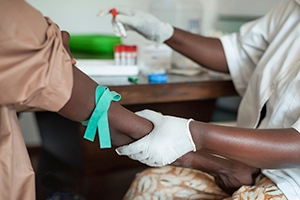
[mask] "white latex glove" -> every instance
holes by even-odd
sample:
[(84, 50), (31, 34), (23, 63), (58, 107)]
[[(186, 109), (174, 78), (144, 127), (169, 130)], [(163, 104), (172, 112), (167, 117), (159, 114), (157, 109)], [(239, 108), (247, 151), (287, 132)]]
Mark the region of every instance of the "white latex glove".
[(117, 148), (116, 151), (119, 155), (127, 155), (132, 159), (137, 160), (141, 162), (150, 166), (163, 166), (172, 163), (180, 157), (187, 153), (191, 151), (196, 151), (196, 148), (189, 130), (189, 124), (192, 119), (189, 120), (181, 118), (169, 116), (165, 116), (159, 113), (149, 110), (145, 110), (136, 113), (136, 114), (149, 120), (154, 124), (154, 129), (147, 135), (139, 140), (127, 145)]
[[(162, 43), (167, 40), (172, 36), (174, 32), (174, 28), (168, 23), (166, 23), (161, 21), (151, 14), (125, 7), (115, 7), (118, 13), (117, 17), (116, 15), (116, 20), (124, 24), (126, 28), (127, 29), (136, 31), (148, 39), (159, 43)], [(104, 9), (99, 12), (99, 16), (101, 16), (109, 14), (111, 9)]]

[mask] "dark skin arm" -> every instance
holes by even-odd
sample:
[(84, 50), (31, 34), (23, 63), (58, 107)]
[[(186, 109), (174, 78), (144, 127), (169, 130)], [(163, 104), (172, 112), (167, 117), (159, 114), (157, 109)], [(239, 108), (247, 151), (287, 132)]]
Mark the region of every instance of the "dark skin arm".
[[(300, 157), (298, 153), (300, 149), (300, 134), (292, 128), (282, 129), (271, 129), (267, 130), (247, 129), (237, 128), (218, 126), (210, 124), (198, 122), (192, 122), (190, 127), (198, 150), (202, 150), (218, 154), (237, 161), (244, 163), (253, 167), (262, 168), (285, 168), (300, 167)], [(175, 28), (174, 35), (165, 43), (167, 44), (176, 50), (189, 57), (200, 64), (208, 68), (224, 72), (228, 72), (228, 67), (224, 51), (221, 43), (219, 39), (208, 38), (192, 34)]]
[(300, 135), (294, 128), (280, 129), (251, 129), (221, 126), (199, 122), (192, 122), (190, 125), (190, 129), (197, 148), (197, 150), (206, 151), (229, 158), (256, 168), (274, 169), (283, 168), (292, 168), (300, 166), (300, 156), (298, 153), (300, 150)]
[[(300, 163), (300, 156), (298, 155), (300, 143), (300, 136), (298, 132), (292, 128), (286, 129), (263, 129), (259, 130), (251, 129), (228, 127), (215, 125), (207, 123), (199, 122), (190, 122), (190, 129), (197, 148), (197, 152), (191, 152), (178, 159), (173, 165), (197, 169), (212, 175), (219, 187), (229, 194), (231, 194), (243, 185), (253, 185), (256, 177), (260, 172), (259, 168), (272, 169), (299, 167)], [(227, 158), (223, 159), (213, 155), (220, 155)]]
[(191, 152), (176, 160), (172, 165), (196, 169), (209, 174), (214, 177), (215, 180), (219, 187), (224, 191), (229, 194), (231, 194), (238, 189), (243, 185), (250, 185), (254, 184), (255, 179), (260, 172), (260, 170), (258, 169), (230, 159), (223, 158), (201, 150), (202, 151)]
[[(119, 104), (115, 102), (112, 102), (108, 111), (108, 117), (109, 121), (112, 140), (113, 145), (117, 146), (130, 143), (135, 139), (138, 139), (143, 136), (149, 133), (152, 129), (152, 123), (149, 121), (136, 115), (123, 107)], [(95, 107), (95, 90), (98, 84), (89, 77), (83, 73), (78, 69), (74, 66), (73, 71), (74, 83), (71, 97), (67, 104), (58, 112), (63, 116), (74, 121), (82, 122), (83, 121), (88, 120)]]
[[(243, 163), (245, 167), (245, 171), (253, 169), (252, 175), (256, 176), (258, 168), (291, 168), (300, 166), (300, 157), (298, 153), (300, 149), (300, 134), (292, 128), (282, 129), (271, 129), (263, 130), (236, 128), (220, 126), (199, 122), (191, 122), (190, 129), (197, 147), (197, 153), (189, 153), (176, 161), (184, 165), (184, 159), (188, 160), (188, 157), (195, 162), (190, 165), (194, 168), (203, 170), (213, 175), (220, 187), (229, 193), (237, 186), (243, 182), (246, 184), (251, 179), (249, 172), (247, 178), (243, 177), (237, 163)], [(167, 45), (205, 67), (214, 70), (222, 72), (229, 72), (225, 54), (220, 40), (195, 35), (175, 28), (173, 36), (165, 42)], [(234, 166), (233, 168), (219, 166), (220, 161), (214, 161), (212, 167), (205, 160), (211, 153), (221, 155), (229, 159), (227, 164)], [(238, 179), (222, 176), (225, 168), (226, 173), (237, 175)], [(203, 152), (208, 153), (203, 158)], [(202, 162), (208, 164), (204, 167)], [(209, 170), (214, 168), (214, 173)]]
[(221, 72), (225, 72), (228, 73), (228, 67), (223, 47), (220, 40), (215, 38), (209, 38), (187, 32), (176, 28), (174, 28), (174, 33), (172, 37), (168, 40), (165, 43), (175, 50), (188, 57), (197, 63), (204, 67)]

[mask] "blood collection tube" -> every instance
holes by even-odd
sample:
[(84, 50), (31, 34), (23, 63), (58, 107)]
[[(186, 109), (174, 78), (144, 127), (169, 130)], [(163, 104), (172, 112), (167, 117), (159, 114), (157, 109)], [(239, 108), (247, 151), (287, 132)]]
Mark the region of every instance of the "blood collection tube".
[(114, 57), (115, 65), (127, 66), (130, 65), (137, 65), (137, 46), (135, 45), (127, 45), (119, 44), (114, 46)]
[(138, 46), (134, 45), (132, 47), (132, 65), (137, 65), (137, 47)]
[(116, 17), (118, 13), (116, 9), (114, 8), (110, 10), (110, 12), (112, 15), (113, 16), (112, 21), (113, 26), (115, 34), (117, 35), (115, 36), (127, 37), (127, 33), (125, 28), (123, 24), (117, 20), (116, 21)]
[(115, 65), (121, 65), (121, 45), (115, 45), (114, 50), (114, 57)]
[(125, 45), (121, 45), (120, 49), (121, 51), (120, 50), (121, 54), (121, 65), (124, 65), (122, 66), (126, 65), (126, 46)]
[(125, 48), (126, 54), (126, 65), (131, 65), (132, 53), (131, 48), (132, 47), (127, 45)]

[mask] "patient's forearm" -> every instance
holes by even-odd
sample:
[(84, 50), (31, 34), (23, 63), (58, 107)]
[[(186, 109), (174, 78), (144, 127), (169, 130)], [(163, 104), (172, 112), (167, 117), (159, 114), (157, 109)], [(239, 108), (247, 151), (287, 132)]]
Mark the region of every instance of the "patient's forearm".
[[(135, 139), (140, 138), (149, 133), (152, 129), (152, 123), (149, 121), (136, 115), (123, 107), (119, 103), (111, 102), (111, 105), (108, 111), (108, 116), (110, 128), (112, 143), (115, 147), (116, 146), (127, 144), (131, 142)], [(95, 108), (95, 90), (98, 84), (89, 77), (83, 73), (75, 67), (73, 67), (73, 73), (74, 81), (71, 98), (69, 100), (66, 104), (58, 113), (63, 116), (74, 121), (81, 122), (89, 119), (92, 113)]]

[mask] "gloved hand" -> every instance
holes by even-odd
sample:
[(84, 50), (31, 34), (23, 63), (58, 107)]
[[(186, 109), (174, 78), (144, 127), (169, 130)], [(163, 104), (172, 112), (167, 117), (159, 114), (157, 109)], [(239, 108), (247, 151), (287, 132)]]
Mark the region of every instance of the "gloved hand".
[(116, 149), (116, 152), (120, 155), (127, 155), (132, 159), (137, 160), (141, 162), (150, 166), (162, 166), (170, 164), (180, 157), (187, 153), (191, 151), (196, 151), (196, 148), (189, 130), (189, 123), (193, 120), (191, 119), (189, 120), (181, 118), (169, 116), (165, 116), (159, 113), (149, 110), (144, 110), (136, 113), (136, 114), (149, 120), (154, 124), (154, 128), (149, 134), (135, 142), (128, 145), (123, 146)]
[[(126, 28), (127, 29), (136, 31), (148, 39), (159, 43), (162, 43), (167, 40), (172, 36), (174, 32), (174, 28), (168, 23), (163, 22), (158, 19), (154, 16), (150, 14), (138, 10), (130, 9), (132, 8), (120, 7), (115, 7), (118, 13), (117, 17), (116, 15), (116, 20), (124, 24)], [(111, 9), (105, 9), (99, 12), (99, 16), (104, 16), (102, 15), (110, 14), (109, 13)]]

